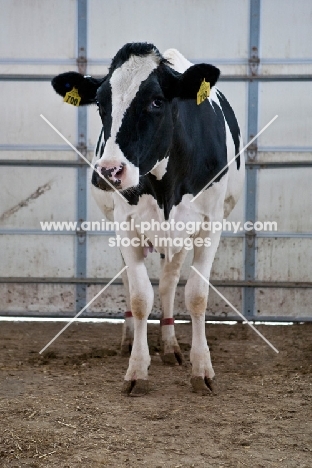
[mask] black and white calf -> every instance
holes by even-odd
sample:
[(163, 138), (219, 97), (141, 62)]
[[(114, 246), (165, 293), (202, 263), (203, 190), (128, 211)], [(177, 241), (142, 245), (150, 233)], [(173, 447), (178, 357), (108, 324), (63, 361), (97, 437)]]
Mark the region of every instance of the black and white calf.
[[(80, 105), (97, 104), (103, 125), (93, 162), (96, 168), (92, 176), (92, 186), (95, 199), (108, 218), (118, 222), (134, 220), (135, 225), (152, 220), (181, 222), (192, 221), (199, 227), (192, 236), (193, 240), (210, 236), (211, 247), (194, 245), (193, 265), (208, 280), (220, 237), (220, 232), (205, 232), (201, 226), (204, 221), (220, 221), (229, 214), (237, 202), (243, 186), (244, 172), (244, 159), (240, 157), (220, 174), (216, 179), (194, 202), (190, 202), (227, 164), (241, 149), (240, 131), (233, 110), (224, 96), (215, 86), (220, 70), (209, 64), (192, 65), (177, 50), (171, 49), (161, 55), (154, 45), (145, 43), (132, 43), (124, 46), (113, 59), (108, 74), (101, 80), (71, 72), (54, 77), (52, 84), (57, 93), (63, 96), (75, 86), (81, 99)], [(122, 345), (123, 350), (132, 347), (128, 370), (125, 376), (124, 391), (132, 395), (147, 393), (150, 359), (147, 341), (147, 320), (153, 305), (153, 291), (144, 263), (145, 247), (121, 247), (122, 258), (128, 267), (123, 279), (128, 293), (129, 313), (125, 321)], [(208, 392), (212, 390), (214, 373), (205, 334), (205, 316), (208, 294), (208, 284), (192, 269), (185, 288), (186, 307), (192, 318), (192, 344), (190, 356), (192, 367), (192, 386), (195, 391)], [(175, 246), (168, 242), (166, 247), (156, 247), (162, 258), (160, 283), (159, 288), (162, 306), (162, 356), (165, 363), (181, 362), (182, 356), (175, 335), (173, 320), (173, 308), (175, 292), (182, 264), (187, 252), (183, 246)], [(162, 231), (158, 229), (151, 229), (143, 234), (151, 245), (156, 245), (156, 239), (165, 237), (186, 239), (191, 236), (185, 231)], [(210, 83), (211, 95), (198, 106), (195, 99), (203, 80)], [(119, 231), (119, 236), (129, 238), (140, 237), (140, 231)], [(112, 185), (126, 197), (127, 203), (112, 189)], [(112, 184), (106, 184), (104, 177)]]

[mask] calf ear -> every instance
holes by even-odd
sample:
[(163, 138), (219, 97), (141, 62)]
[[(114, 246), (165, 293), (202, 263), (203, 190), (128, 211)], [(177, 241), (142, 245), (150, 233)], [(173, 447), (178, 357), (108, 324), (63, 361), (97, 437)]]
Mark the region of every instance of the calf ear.
[(59, 75), (53, 78), (51, 83), (55, 91), (60, 95), (64, 97), (66, 93), (72, 91), (73, 88), (76, 88), (81, 99), (79, 105), (86, 105), (90, 104), (95, 103), (96, 94), (98, 87), (104, 82), (104, 78), (99, 80), (91, 77), (92, 76), (84, 76), (76, 72), (68, 72)]
[(220, 70), (212, 65), (203, 63), (194, 65), (185, 71), (180, 78), (179, 83), (178, 97), (182, 99), (196, 99), (199, 90), (201, 85), (204, 80), (210, 83), (210, 88), (214, 86), (218, 79), (220, 74)]
[(197, 64), (192, 66), (182, 74), (174, 70), (167, 65), (160, 67), (159, 74), (162, 89), (166, 98), (170, 100), (177, 97), (183, 99), (196, 99), (201, 85), (204, 80), (208, 83), (210, 83), (210, 88), (216, 84), (220, 74), (220, 70), (212, 65), (203, 63), (204, 64)]

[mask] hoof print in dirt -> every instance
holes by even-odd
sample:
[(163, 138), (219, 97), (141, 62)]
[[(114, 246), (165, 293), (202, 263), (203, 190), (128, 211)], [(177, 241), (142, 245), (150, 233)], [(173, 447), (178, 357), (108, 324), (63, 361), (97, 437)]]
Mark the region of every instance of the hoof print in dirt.
[(204, 395), (217, 395), (216, 384), (214, 380), (215, 379), (206, 378), (208, 377), (203, 378), (199, 376), (197, 377), (192, 377), (191, 380), (192, 388), (193, 392)]
[(178, 352), (163, 354), (161, 354), (161, 356), (162, 362), (166, 365), (170, 366), (181, 365), (183, 364), (183, 357), (181, 353), (181, 352), (176, 351)]
[(130, 396), (137, 397), (142, 396), (148, 393), (149, 389), (149, 385), (148, 380), (138, 379), (136, 380), (128, 381), (124, 381), (124, 383), (122, 389), (122, 393), (123, 393)]

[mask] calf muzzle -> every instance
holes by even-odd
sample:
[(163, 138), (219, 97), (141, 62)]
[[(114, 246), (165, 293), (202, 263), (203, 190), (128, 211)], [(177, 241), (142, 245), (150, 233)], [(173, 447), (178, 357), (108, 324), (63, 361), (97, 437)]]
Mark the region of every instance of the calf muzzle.
[(121, 188), (122, 180), (125, 174), (125, 163), (121, 163), (120, 165), (114, 165), (108, 164), (110, 165), (101, 166), (98, 164), (95, 165), (95, 169), (92, 176), (92, 184), (98, 188), (107, 191), (113, 190), (113, 187), (117, 188)]

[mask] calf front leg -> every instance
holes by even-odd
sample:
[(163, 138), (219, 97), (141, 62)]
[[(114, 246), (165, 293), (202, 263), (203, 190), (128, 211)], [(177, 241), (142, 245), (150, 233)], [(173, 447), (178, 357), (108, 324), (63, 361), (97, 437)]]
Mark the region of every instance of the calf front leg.
[(152, 286), (149, 280), (142, 256), (142, 261), (133, 261), (133, 256), (123, 252), (125, 262), (128, 267), (127, 271), (128, 273), (131, 309), (133, 317), (134, 333), (133, 344), (128, 368), (125, 377), (125, 381), (123, 387), (123, 392), (135, 396), (139, 396), (148, 392), (148, 368), (150, 364), (150, 358), (147, 340), (147, 319), (151, 311), (154, 295)]

